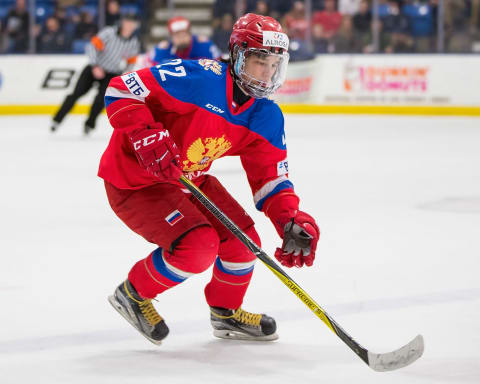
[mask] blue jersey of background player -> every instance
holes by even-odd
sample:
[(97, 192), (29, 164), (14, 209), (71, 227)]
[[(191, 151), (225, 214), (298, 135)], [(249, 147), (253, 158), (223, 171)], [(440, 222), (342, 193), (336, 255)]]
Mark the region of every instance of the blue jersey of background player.
[(161, 42), (155, 47), (151, 51), (148, 58), (151, 65), (156, 65), (162, 61), (179, 58), (184, 59), (199, 59), (204, 58), (211, 59), (215, 59), (219, 58), (221, 54), (217, 47), (207, 37), (192, 35), (190, 29), (190, 21), (181, 16), (170, 19), (168, 23), (168, 28), (170, 36), (170, 40)]

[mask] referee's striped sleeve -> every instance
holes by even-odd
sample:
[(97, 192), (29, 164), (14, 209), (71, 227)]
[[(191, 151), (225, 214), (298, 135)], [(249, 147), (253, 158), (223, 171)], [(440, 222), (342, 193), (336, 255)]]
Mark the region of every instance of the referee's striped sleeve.
[(86, 53), (89, 59), (89, 63), (94, 66), (97, 64), (98, 57), (98, 53), (96, 49), (92, 43), (90, 42), (86, 47)]
[(89, 58), (90, 64), (94, 66), (99, 66), (107, 72), (114, 73), (123, 73), (127, 68), (131, 68), (129, 60), (139, 54), (140, 48), (140, 43), (137, 37), (133, 36), (129, 38), (122, 38), (120, 35), (117, 27), (106, 27), (93, 37), (89, 45), (87, 45), (86, 52)]
[(114, 31), (110, 26), (101, 30), (97, 35), (93, 36), (90, 42), (85, 49), (90, 61), (90, 64), (95, 65), (99, 64), (99, 57), (98, 52), (103, 51), (107, 43), (113, 38)]
[(135, 52), (136, 52), (134, 56), (129, 57), (127, 60), (127, 66), (126, 71), (128, 72), (133, 70), (138, 59), (138, 55), (140, 52), (140, 42), (137, 40), (135, 40), (135, 44), (132, 47), (132, 51)]

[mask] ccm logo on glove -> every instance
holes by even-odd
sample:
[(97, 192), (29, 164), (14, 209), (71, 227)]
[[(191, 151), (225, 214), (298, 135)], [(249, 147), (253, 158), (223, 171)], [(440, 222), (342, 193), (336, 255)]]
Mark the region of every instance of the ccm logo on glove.
[(167, 130), (164, 128), (162, 123), (158, 122), (146, 128), (135, 129), (128, 134), (139, 163), (143, 166), (146, 171), (160, 180), (172, 180), (177, 179), (183, 174), (179, 166), (180, 153), (178, 148)]
[(137, 151), (142, 147), (146, 147), (156, 142), (160, 142), (164, 137), (170, 137), (168, 131), (164, 130), (163, 131), (157, 132), (149, 136), (145, 137), (144, 137), (140, 140), (133, 142), (134, 149)]

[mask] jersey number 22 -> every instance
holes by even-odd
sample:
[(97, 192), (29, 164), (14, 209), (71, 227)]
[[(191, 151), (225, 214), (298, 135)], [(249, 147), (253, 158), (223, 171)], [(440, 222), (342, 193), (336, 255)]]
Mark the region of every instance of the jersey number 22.
[(167, 66), (173, 66), (178, 65), (182, 63), (182, 59), (174, 59), (174, 60), (158, 65), (157, 68), (159, 69), (159, 73), (162, 80), (162, 81), (166, 81), (167, 80), (166, 75), (168, 75), (176, 77), (181, 77), (186, 76), (185, 68), (182, 65), (174, 67), (175, 72), (164, 69), (162, 69), (162, 67)]

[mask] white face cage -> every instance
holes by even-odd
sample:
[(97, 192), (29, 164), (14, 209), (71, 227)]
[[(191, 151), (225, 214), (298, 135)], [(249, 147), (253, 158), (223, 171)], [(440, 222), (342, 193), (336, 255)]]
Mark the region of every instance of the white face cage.
[[(285, 79), (289, 60), (289, 55), (286, 51), (280, 54), (267, 51), (268, 50), (254, 48), (246, 49), (238, 48), (237, 55), (234, 66), (234, 71), (237, 77), (237, 84), (250, 96), (256, 98), (266, 98), (273, 94), (283, 83)], [(264, 66), (263, 70), (257, 67), (259, 71), (265, 73), (269, 76), (269, 72), (274, 71), (270, 79), (259, 78), (247, 72), (247, 63), (250, 57), (256, 57), (260, 63), (257, 62), (260, 67)]]

